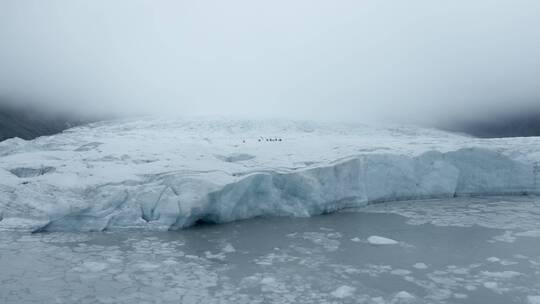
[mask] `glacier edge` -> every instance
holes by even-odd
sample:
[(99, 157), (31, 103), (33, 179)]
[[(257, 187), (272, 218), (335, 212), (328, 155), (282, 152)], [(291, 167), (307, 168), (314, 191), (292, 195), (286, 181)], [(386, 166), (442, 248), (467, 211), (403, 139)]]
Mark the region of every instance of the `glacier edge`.
[(29, 192), (20, 196), (14, 188), (3, 193), (11, 193), (10, 199), (0, 202), (2, 207), (0, 229), (23, 229), (33, 231), (95, 231), (125, 229), (172, 230), (190, 227), (199, 221), (221, 223), (261, 216), (283, 216), (304, 217), (377, 202), (479, 195), (540, 195), (540, 187), (538, 183), (539, 171), (535, 164), (516, 160), (504, 154), (484, 148), (463, 148), (450, 152), (428, 151), (416, 156), (410, 156), (388, 153), (379, 153), (360, 155), (328, 165), (288, 172), (270, 171), (254, 172), (230, 183), (219, 184), (197, 176), (190, 176), (179, 172), (147, 177), (139, 181), (129, 181), (99, 185), (95, 187), (68, 190), (70, 193), (59, 193), (65, 189), (34, 189), (66, 203), (41, 210), (25, 208), (25, 199), (43, 200), (43, 193), (31, 198)]

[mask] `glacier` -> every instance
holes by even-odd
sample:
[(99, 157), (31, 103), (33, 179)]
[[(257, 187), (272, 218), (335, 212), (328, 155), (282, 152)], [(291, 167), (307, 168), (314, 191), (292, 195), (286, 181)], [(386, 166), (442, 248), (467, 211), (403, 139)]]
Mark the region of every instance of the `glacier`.
[(175, 119), (139, 118), (95, 123), (70, 129), (59, 134), (27, 141), (16, 138), (0, 142), (0, 229), (31, 231), (98, 231), (123, 229), (172, 230), (185, 228), (200, 222), (221, 223), (261, 216), (282, 216), (305, 217), (374, 203), (418, 199), (497, 195), (540, 195), (540, 137), (481, 139), (422, 127), (395, 125), (373, 125), (276, 120), (255, 121), (220, 118), (193, 118)]

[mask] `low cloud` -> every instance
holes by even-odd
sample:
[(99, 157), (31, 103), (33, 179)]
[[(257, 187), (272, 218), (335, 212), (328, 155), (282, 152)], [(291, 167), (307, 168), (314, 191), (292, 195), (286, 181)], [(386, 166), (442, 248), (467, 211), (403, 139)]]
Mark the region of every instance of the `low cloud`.
[(502, 1), (490, 0), (437, 2), (425, 0), (401, 1), (357, 0), (331, 1), (250, 1), (246, 0), (158, 1), (137, 0), (127, 1), (56, 1), (4, 0), (0, 5), (0, 102), (29, 103), (35, 106), (89, 113), (122, 115), (143, 114), (217, 115), (360, 121), (432, 122), (441, 120), (474, 119), (506, 111), (540, 109), (540, 2), (531, 0)]

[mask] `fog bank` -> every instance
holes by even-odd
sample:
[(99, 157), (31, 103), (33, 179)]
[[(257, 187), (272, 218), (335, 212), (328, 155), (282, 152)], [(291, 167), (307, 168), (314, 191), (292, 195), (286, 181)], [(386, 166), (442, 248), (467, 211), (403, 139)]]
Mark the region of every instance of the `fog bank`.
[(249, 1), (245, 0), (159, 1), (131, 1), (5, 0), (0, 3), (0, 103), (29, 103), (34, 106), (96, 114), (131, 115), (135, 114), (218, 115), (361, 121), (419, 122), (428, 123), (460, 119), (477, 119), (507, 111), (540, 109), (540, 2), (533, 0), (489, 0), (440, 2), (427, 0), (397, 1), (366, 0), (362, 1)]

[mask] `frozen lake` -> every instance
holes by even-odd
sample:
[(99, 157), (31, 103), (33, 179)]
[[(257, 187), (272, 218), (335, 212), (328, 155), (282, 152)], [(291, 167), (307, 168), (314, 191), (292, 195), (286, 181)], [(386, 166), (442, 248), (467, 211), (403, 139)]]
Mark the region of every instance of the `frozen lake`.
[[(176, 232), (144, 232), (138, 231), (87, 233), (47, 233), (37, 234), (0, 232), (0, 303), (306, 303), (540, 303), (540, 199), (533, 197), (515, 198), (476, 198), (402, 202), (372, 205), (364, 208), (308, 218), (259, 218), (222, 225), (198, 225), (190, 229)], [(367, 242), (375, 236), (396, 240), (397, 244), (378, 245)]]

